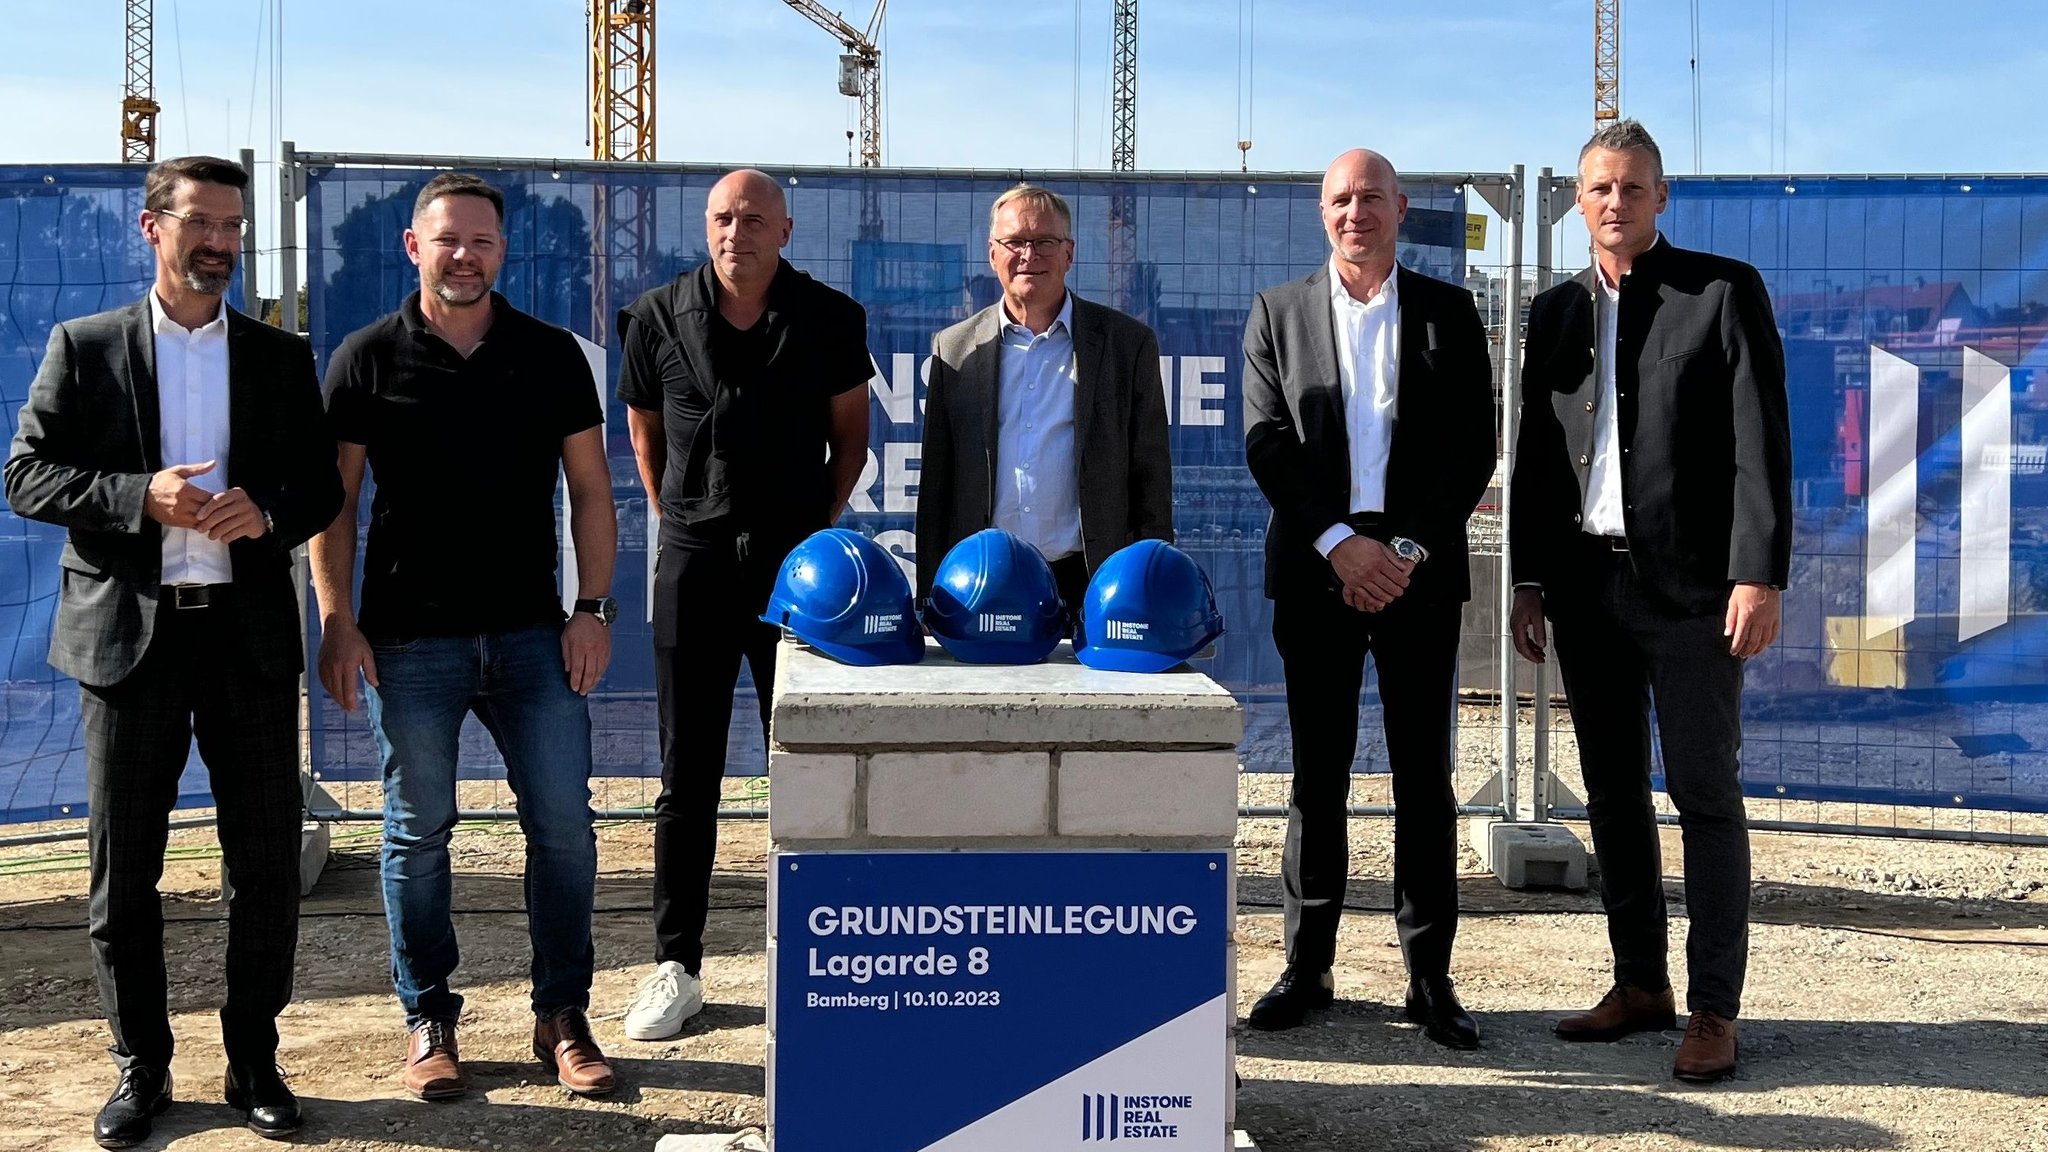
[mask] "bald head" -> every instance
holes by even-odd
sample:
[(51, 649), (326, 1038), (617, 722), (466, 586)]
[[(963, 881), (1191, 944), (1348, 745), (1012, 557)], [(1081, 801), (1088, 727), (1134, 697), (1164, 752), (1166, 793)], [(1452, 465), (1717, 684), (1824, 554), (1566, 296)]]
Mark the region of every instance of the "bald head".
[(1327, 203), (1334, 180), (1340, 184), (1359, 179), (1368, 179), (1394, 193), (1399, 192), (1399, 179), (1395, 168), (1385, 156), (1370, 149), (1358, 148), (1347, 151), (1335, 159), (1326, 171), (1323, 183), (1323, 198)]
[(792, 228), (783, 190), (773, 177), (754, 169), (741, 169), (725, 175), (713, 186), (706, 200), (707, 245), (717, 277), (725, 290), (747, 298), (765, 292), (778, 266), (779, 252), (787, 244)]
[(715, 204), (722, 198), (739, 196), (764, 207), (772, 205), (775, 211), (787, 216), (787, 202), (780, 183), (773, 177), (757, 169), (739, 169), (724, 175), (712, 188), (709, 199)]
[(1366, 149), (1353, 149), (1337, 157), (1327, 169), (1321, 188), (1320, 207), (1327, 237), (1348, 289), (1372, 293), (1393, 269), (1398, 229), (1408, 207), (1394, 167), (1382, 154)]

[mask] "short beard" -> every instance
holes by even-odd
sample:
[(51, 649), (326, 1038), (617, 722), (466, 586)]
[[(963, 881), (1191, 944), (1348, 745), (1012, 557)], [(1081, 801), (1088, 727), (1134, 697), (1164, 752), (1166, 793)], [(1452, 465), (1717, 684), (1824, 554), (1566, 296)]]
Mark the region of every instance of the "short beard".
[(475, 295), (467, 296), (443, 279), (437, 281), (431, 285), (432, 294), (446, 304), (459, 307), (476, 304), (488, 298), (495, 282), (488, 280), (480, 282)]
[[(223, 296), (232, 283), (236, 260), (233, 253), (201, 249), (187, 257), (186, 265), (182, 270), (182, 277), (189, 290), (204, 296)], [(201, 272), (191, 262), (201, 256), (223, 259), (226, 263), (225, 271), (218, 273)]]

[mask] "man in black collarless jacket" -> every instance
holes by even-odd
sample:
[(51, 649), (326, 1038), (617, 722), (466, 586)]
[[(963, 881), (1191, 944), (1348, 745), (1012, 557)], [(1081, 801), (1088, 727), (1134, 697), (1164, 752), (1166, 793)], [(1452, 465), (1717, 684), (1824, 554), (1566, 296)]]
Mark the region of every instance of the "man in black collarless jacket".
[(1776, 638), (1791, 554), (1790, 448), (1783, 351), (1762, 279), (1749, 264), (1669, 245), (1655, 227), (1668, 195), (1656, 144), (1632, 119), (1597, 132), (1581, 152), (1578, 200), (1593, 240), (1594, 266), (1533, 300), (1529, 316), (1520, 427), (1511, 489), (1510, 548), (1516, 595), (1510, 626), (1518, 650), (1531, 661), (1544, 661), (1544, 616), (1551, 620), (1579, 747), (1615, 967), (1615, 985), (1597, 1007), (1556, 1024), (1564, 1040), (1605, 1040), (1675, 1025), (1675, 1003), (1668, 979), (1660, 844), (1650, 788), (1650, 704), (1655, 701), (1668, 792), (1681, 817), (1688, 917), (1689, 1026), (1673, 1068), (1682, 1080), (1715, 1081), (1735, 1068), (1737, 1015), (1746, 964), (1749, 849), (1738, 761), (1743, 667)]
[(1265, 592), (1274, 602), (1274, 640), (1283, 662), (1292, 742), (1293, 784), (1284, 862), (1286, 970), (1247, 1018), (1254, 1029), (1291, 1029), (1334, 998), (1332, 973), (1348, 869), (1346, 809), (1358, 733), (1358, 700), (1367, 654), (1376, 662), (1396, 807), (1394, 888), (1398, 931), (1410, 977), (1405, 1011), (1435, 1042), (1456, 1048), (1477, 1047), (1478, 1029), (1452, 993), (1449, 971), (1457, 918), (1455, 797), (1452, 788), (1455, 694), (1461, 606), (1469, 598), (1466, 523), (1485, 489), (1496, 459), (1496, 418), (1486, 337), (1470, 292), (1397, 267), (1394, 244), (1407, 205), (1392, 165), (1362, 148), (1339, 156), (1323, 178), (1320, 207), (1333, 254), (1326, 268), (1258, 295), (1245, 331), (1245, 416), (1248, 468), (1273, 508), (1266, 539)]

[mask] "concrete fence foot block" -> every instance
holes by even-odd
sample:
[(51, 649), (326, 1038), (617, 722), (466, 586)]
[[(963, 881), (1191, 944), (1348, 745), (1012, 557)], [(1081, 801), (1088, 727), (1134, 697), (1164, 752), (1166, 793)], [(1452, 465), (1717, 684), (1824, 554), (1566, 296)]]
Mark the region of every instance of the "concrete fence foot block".
[(1233, 1141), (1232, 1148), (1233, 1152), (1259, 1152), (1258, 1146), (1244, 1130), (1234, 1130), (1233, 1135)]
[(1545, 887), (1584, 890), (1588, 882), (1588, 852), (1575, 833), (1561, 825), (1550, 823), (1529, 823), (1486, 822), (1483, 827), (1475, 820), (1472, 840), (1484, 863), (1502, 884), (1511, 889)]
[(739, 1133), (685, 1135), (675, 1134), (663, 1136), (655, 1146), (655, 1152), (767, 1152), (768, 1146), (761, 1134), (756, 1129)]

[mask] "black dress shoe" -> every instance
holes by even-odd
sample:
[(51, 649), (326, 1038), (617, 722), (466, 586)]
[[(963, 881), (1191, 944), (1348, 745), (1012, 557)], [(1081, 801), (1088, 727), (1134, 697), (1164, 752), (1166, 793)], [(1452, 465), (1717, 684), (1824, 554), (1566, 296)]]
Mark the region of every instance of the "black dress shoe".
[(1268, 1032), (1299, 1027), (1312, 1009), (1329, 1007), (1334, 1001), (1333, 980), (1329, 969), (1312, 971), (1289, 966), (1271, 989), (1256, 1002), (1247, 1019), (1248, 1026)]
[(167, 1069), (157, 1069), (141, 1064), (132, 1064), (123, 1070), (117, 1087), (96, 1116), (94, 1139), (99, 1146), (109, 1149), (122, 1149), (138, 1144), (150, 1135), (152, 1118), (165, 1112), (172, 1103), (172, 1079)]
[(271, 1138), (283, 1138), (295, 1133), (301, 1125), (301, 1112), (298, 1100), (285, 1084), (278, 1070), (271, 1065), (249, 1068), (229, 1065), (226, 1072), (224, 1094), (227, 1105), (246, 1112), (248, 1128), (259, 1135)]
[(1479, 1036), (1475, 1021), (1458, 1001), (1448, 978), (1411, 979), (1406, 1001), (1406, 1018), (1411, 1022), (1421, 1025), (1429, 1039), (1448, 1048), (1468, 1050), (1479, 1048)]

